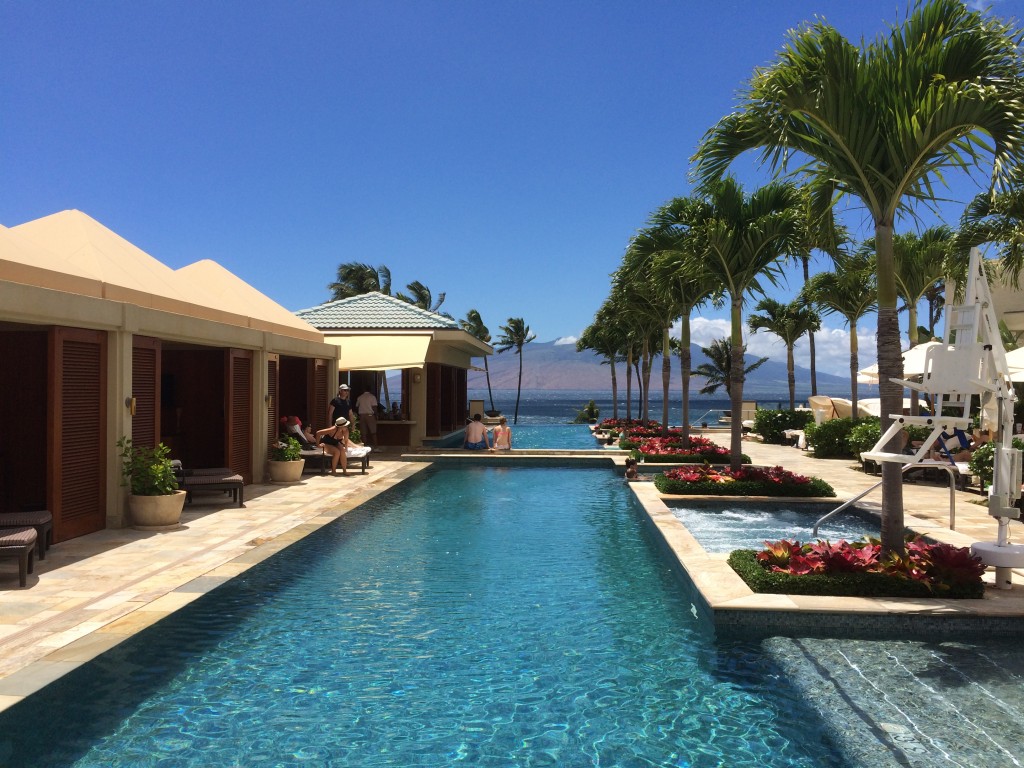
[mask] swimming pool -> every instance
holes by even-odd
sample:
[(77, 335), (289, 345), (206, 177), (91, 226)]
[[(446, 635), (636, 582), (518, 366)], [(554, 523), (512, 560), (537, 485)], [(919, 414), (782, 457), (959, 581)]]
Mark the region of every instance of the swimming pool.
[(834, 749), (823, 722), (782, 668), (759, 644), (714, 645), (643, 522), (619, 476), (605, 469), (464, 468), (428, 473), (383, 494), (0, 715), (0, 764), (7, 766), (253, 766), (294, 764), (346, 766), (843, 766), (851, 764)]
[(706, 551), (713, 553), (727, 553), (737, 549), (762, 549), (765, 541), (785, 539), (807, 542), (819, 538), (835, 542), (857, 540), (869, 535), (877, 538), (880, 534), (879, 521), (863, 512), (850, 508), (824, 523), (815, 537), (811, 535), (816, 521), (835, 508), (839, 503), (824, 505), (817, 503), (751, 503), (724, 497), (713, 502), (697, 502), (678, 499), (667, 500), (666, 504)]

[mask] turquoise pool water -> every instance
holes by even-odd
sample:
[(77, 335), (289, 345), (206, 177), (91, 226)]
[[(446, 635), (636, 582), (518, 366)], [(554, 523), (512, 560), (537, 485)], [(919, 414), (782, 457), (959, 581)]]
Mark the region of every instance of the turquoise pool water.
[(844, 511), (821, 526), (816, 537), (811, 535), (816, 521), (838, 506), (839, 502), (830, 505), (810, 504), (747, 504), (724, 498), (713, 504), (699, 504), (676, 499), (665, 502), (673, 513), (694, 536), (706, 551), (714, 553), (727, 553), (737, 549), (762, 549), (765, 541), (785, 539), (807, 542), (820, 538), (835, 542), (857, 540), (869, 535), (877, 538), (880, 534), (879, 522), (853, 509)]
[(7, 766), (325, 766), (561, 766), (845, 766), (816, 710), (776, 656), (759, 644), (715, 644), (693, 612), (686, 591), (666, 563), (616, 473), (598, 469), (462, 468), (420, 477), (380, 496), (0, 715), (0, 765)]

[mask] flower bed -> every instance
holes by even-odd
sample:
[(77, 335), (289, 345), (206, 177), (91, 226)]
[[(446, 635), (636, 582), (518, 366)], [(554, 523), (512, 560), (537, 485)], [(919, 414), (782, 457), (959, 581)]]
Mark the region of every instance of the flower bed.
[(930, 543), (917, 536), (908, 538), (906, 557), (882, 557), (880, 542), (870, 539), (851, 543), (844, 541), (834, 544), (824, 541), (808, 544), (791, 541), (765, 542), (768, 547), (764, 551), (738, 550), (730, 554), (728, 562), (754, 592), (770, 593), (850, 596), (980, 598), (985, 593), (982, 578), (985, 567), (979, 558), (972, 557), (968, 549), (940, 543)]
[(745, 467), (734, 473), (726, 468), (717, 469), (709, 466), (696, 466), (670, 470), (655, 477), (655, 485), (661, 493), (687, 495), (754, 496), (817, 497), (832, 497), (836, 495), (834, 489), (823, 480), (794, 474), (778, 466), (769, 468)]
[[(683, 447), (679, 439), (655, 437), (635, 441), (624, 439), (620, 441), (620, 448), (634, 451), (634, 457), (649, 463), (708, 463), (720, 464), (729, 463), (731, 455), (729, 450), (703, 437), (693, 436), (688, 447)], [(750, 458), (742, 454), (741, 461), (749, 464)]]

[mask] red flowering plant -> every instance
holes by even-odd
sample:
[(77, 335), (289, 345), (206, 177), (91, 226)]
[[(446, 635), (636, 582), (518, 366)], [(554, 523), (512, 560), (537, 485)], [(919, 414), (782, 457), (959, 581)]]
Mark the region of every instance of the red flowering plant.
[(909, 536), (906, 557), (891, 556), (883, 557), (880, 541), (870, 538), (854, 542), (840, 541), (835, 544), (824, 540), (803, 544), (792, 540), (766, 541), (763, 551), (737, 550), (730, 555), (729, 562), (755, 591), (784, 593), (891, 596), (937, 595), (956, 598), (974, 598), (982, 596), (984, 564), (967, 549), (941, 543), (931, 543), (918, 536)]
[(662, 494), (699, 495), (764, 496), (819, 497), (834, 497), (835, 493), (831, 486), (823, 480), (795, 474), (780, 467), (744, 467), (734, 473), (727, 468), (715, 469), (706, 465), (669, 470), (655, 477), (655, 485)]
[[(730, 462), (731, 455), (729, 450), (702, 437), (691, 438), (690, 445), (685, 447), (679, 439), (655, 437), (643, 439), (633, 444), (631, 431), (629, 439), (621, 442), (620, 447), (633, 450), (635, 457), (646, 462), (659, 463), (693, 462), (722, 464)], [(741, 460), (749, 462), (749, 457), (744, 456)]]

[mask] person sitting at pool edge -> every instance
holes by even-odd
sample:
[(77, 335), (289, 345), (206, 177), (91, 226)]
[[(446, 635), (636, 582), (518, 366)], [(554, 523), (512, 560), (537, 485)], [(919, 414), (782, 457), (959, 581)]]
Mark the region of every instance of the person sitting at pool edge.
[(491, 449), (488, 432), (482, 421), (482, 415), (478, 413), (473, 415), (473, 420), (466, 426), (464, 448), (472, 450), (478, 450)]

